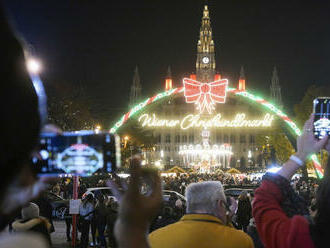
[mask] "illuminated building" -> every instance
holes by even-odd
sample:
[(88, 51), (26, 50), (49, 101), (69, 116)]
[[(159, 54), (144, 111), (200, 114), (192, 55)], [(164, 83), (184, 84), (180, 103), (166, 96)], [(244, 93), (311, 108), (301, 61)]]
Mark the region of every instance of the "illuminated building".
[[(203, 10), (202, 21), (197, 46), (196, 71), (183, 80), (183, 84), (175, 83), (181, 86), (180, 93), (171, 95), (174, 88), (170, 67), (165, 79), (164, 90), (170, 97), (149, 108), (145, 106), (152, 102), (157, 100), (157, 95), (148, 99), (141, 105), (135, 105), (131, 111), (124, 115), (119, 123), (123, 123), (128, 119), (135, 121), (137, 126), (151, 133), (155, 141), (153, 155), (145, 154), (146, 163), (159, 163), (165, 165), (165, 169), (176, 165), (189, 168), (193, 164), (199, 164), (208, 163), (210, 168), (217, 165), (221, 168), (236, 167), (263, 167), (262, 152), (256, 149), (256, 135), (267, 133), (276, 122), (275, 115), (257, 108), (252, 104), (247, 104), (235, 95), (244, 94), (253, 101), (258, 101), (258, 97), (251, 95), (245, 91), (248, 87), (243, 66), (241, 67), (240, 74), (236, 82), (229, 82), (220, 75), (216, 70), (215, 44), (212, 37), (212, 31), (208, 8), (206, 5)], [(207, 146), (201, 137), (202, 130), (207, 130), (209, 134)], [(236, 92), (227, 97), (227, 91)], [(144, 109), (131, 116), (139, 108)]]

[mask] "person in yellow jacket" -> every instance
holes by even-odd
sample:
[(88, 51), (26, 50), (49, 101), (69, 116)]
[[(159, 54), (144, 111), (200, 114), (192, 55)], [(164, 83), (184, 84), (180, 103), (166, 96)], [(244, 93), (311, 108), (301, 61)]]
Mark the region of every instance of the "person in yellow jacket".
[(230, 224), (229, 212), (222, 184), (216, 181), (209, 181), (207, 182), (193, 183), (188, 186), (186, 190), (187, 206), (187, 213), (177, 222), (160, 229), (156, 230), (149, 235), (149, 240), (151, 248), (223, 248), (254, 248), (252, 239), (242, 231), (236, 229)]

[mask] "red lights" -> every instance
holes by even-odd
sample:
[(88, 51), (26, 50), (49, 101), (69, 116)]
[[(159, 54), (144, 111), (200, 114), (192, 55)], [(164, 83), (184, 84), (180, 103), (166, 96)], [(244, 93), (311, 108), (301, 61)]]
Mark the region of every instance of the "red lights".
[(214, 82), (215, 81), (221, 80), (221, 74), (217, 73), (219, 74), (215, 74), (214, 78)]

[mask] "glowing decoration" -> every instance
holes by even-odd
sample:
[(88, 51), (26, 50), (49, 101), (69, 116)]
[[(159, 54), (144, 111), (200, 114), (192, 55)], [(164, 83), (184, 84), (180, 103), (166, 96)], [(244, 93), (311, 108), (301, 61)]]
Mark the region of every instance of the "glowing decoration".
[(245, 91), (245, 79), (239, 79), (238, 90), (241, 91)]
[(181, 119), (171, 119), (173, 120), (165, 119), (159, 119), (155, 113), (149, 114), (147, 113), (140, 116), (138, 120), (142, 127), (154, 127), (177, 128), (179, 127), (183, 130), (194, 128), (202, 128), (206, 129), (211, 128), (223, 128), (227, 127), (232, 128), (240, 128), (271, 127), (272, 121), (274, 120), (274, 116), (268, 113), (261, 119), (256, 119), (252, 120), (246, 119), (246, 113), (240, 113), (236, 114), (232, 120), (223, 119), (221, 114), (217, 114), (212, 116), (204, 117), (200, 115), (196, 115), (190, 114), (185, 116)]
[(323, 177), (324, 173), (324, 171), (322, 167), (321, 168), (321, 164), (318, 159), (316, 155), (314, 153), (311, 157), (312, 161), (313, 161), (314, 167), (318, 177), (321, 178)]
[(221, 80), (221, 74), (215, 74), (214, 78), (214, 82), (215, 81)]
[(200, 172), (211, 172), (211, 169), (215, 170), (217, 168), (221, 167), (225, 168), (229, 167), (231, 155), (232, 155), (232, 147), (228, 144), (219, 145), (215, 145), (211, 146), (209, 143), (210, 130), (204, 129), (201, 134), (202, 138), (202, 144), (198, 144), (194, 145), (193, 144), (180, 146), (179, 150), (179, 154), (183, 156), (184, 164), (185, 164), (191, 167), (195, 167), (195, 169), (199, 169)]
[(181, 155), (187, 155), (185, 154), (194, 155), (198, 155), (202, 157), (209, 156), (214, 157), (218, 155), (232, 155), (232, 147), (228, 144), (220, 145), (222, 146), (215, 145), (211, 146), (207, 145), (196, 144), (198, 145), (186, 145), (180, 146), (179, 153)]
[(197, 80), (196, 74), (190, 74), (190, 77), (189, 78), (193, 80)]
[[(301, 132), (295, 123), (281, 110), (266, 100), (247, 91), (239, 91), (234, 88), (227, 88), (227, 92), (235, 95), (236, 96), (240, 96), (246, 99), (259, 104), (264, 108), (277, 115), (280, 119), (286, 123), (289, 129), (293, 131), (295, 135), (300, 136)], [(162, 98), (181, 93), (184, 91), (184, 87), (180, 87), (167, 91), (158, 94), (145, 100), (138, 104), (120, 118), (114, 125), (110, 130), (110, 133), (114, 133), (133, 116), (137, 113), (141, 111), (142, 109), (148, 105), (156, 102)], [(313, 163), (318, 175), (323, 178), (323, 170), (318, 161), (316, 156), (312, 156)]]
[(226, 78), (221, 80), (208, 83), (203, 83), (187, 78), (183, 78), (184, 91), (184, 95), (187, 103), (193, 103), (197, 104), (197, 108), (202, 114), (206, 108), (209, 114), (215, 109), (214, 105), (217, 103), (225, 103), (228, 81)]
[(165, 81), (165, 90), (167, 91), (172, 89), (172, 79), (171, 78), (167, 78)]

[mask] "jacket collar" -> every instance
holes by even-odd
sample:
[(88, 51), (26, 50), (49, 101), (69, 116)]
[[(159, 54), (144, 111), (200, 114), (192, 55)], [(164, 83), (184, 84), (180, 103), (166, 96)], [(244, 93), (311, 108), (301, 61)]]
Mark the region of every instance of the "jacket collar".
[(14, 230), (19, 231), (24, 231), (29, 230), (34, 227), (42, 223), (44, 223), (47, 229), (50, 230), (51, 226), (51, 225), (47, 219), (43, 217), (39, 216), (41, 217), (31, 219), (29, 220), (17, 220), (13, 222), (12, 226)]
[(182, 221), (202, 221), (211, 222), (215, 222), (219, 224), (224, 225), (222, 221), (217, 217), (209, 214), (186, 214), (179, 220)]

